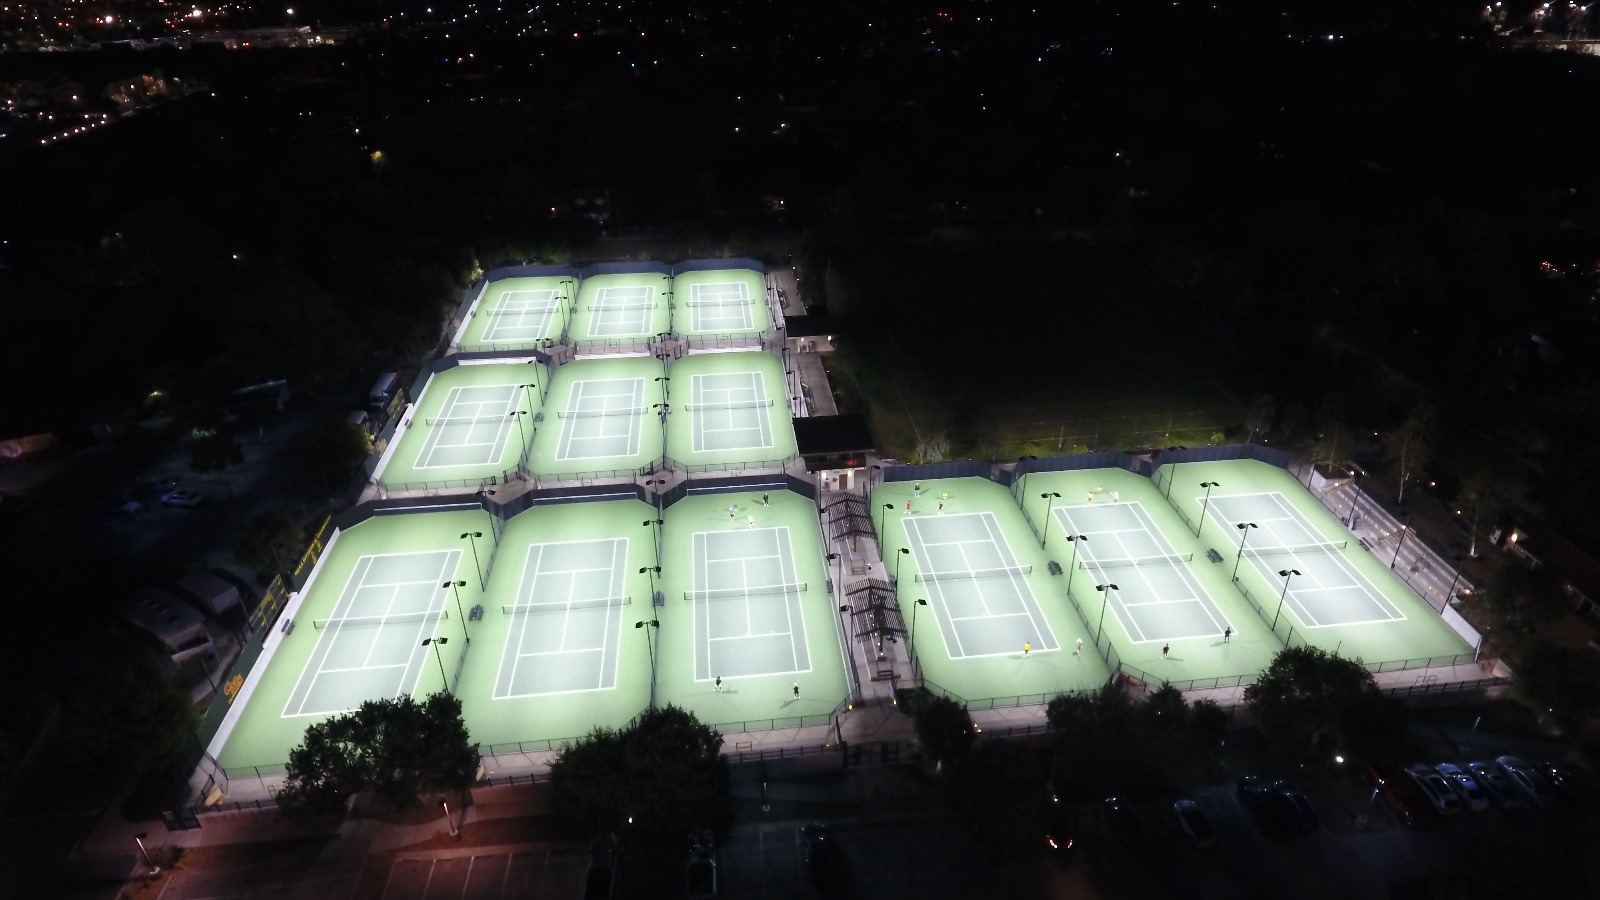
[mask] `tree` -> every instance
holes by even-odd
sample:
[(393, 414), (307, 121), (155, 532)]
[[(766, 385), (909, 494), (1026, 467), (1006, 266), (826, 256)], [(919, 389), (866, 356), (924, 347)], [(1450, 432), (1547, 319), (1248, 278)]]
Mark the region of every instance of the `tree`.
[[(1269, 739), (1276, 753), (1300, 762), (1318, 761), (1335, 752), (1361, 753), (1370, 758), (1385, 756), (1405, 736), (1393, 734), (1393, 714), (1384, 706), (1373, 679), (1360, 661), (1342, 657), (1308, 645), (1281, 650), (1244, 693), (1245, 700), (1262, 733)], [(1383, 719), (1375, 725), (1367, 720), (1377, 714)]]
[(1329, 393), (1324, 396), (1316, 418), (1318, 436), (1311, 453), (1313, 463), (1328, 466), (1341, 465), (1349, 453), (1349, 428), (1346, 423), (1345, 398), (1343, 394)]
[(217, 430), (211, 430), (188, 441), (188, 468), (194, 473), (205, 473), (219, 471), (243, 462), (244, 458), (242, 447), (233, 435)]
[(192, 740), (200, 719), (191, 698), (168, 679), (154, 660), (142, 653), (113, 660), (110, 665), (96, 670), (94, 679), (77, 685), (63, 710), (62, 733), (76, 763), (133, 776), (174, 761)]
[(924, 753), (940, 767), (958, 761), (969, 752), (975, 737), (974, 727), (965, 707), (958, 702), (942, 696), (926, 694), (918, 699), (913, 714), (916, 732)]
[(920, 463), (935, 463), (944, 461), (950, 450), (950, 442), (944, 431), (937, 429), (918, 433), (916, 447), (914, 451), (914, 459)]
[(367, 701), (356, 710), (309, 726), (301, 745), (291, 750), (284, 787), (277, 796), (280, 807), (292, 815), (338, 814), (356, 794), (370, 794), (383, 806), (397, 809), (415, 805), (423, 793), (467, 790), (475, 780), (479, 757), (463, 719), (460, 701), (449, 693), (432, 693), (420, 703), (410, 696)]
[(1275, 408), (1274, 398), (1269, 394), (1262, 393), (1254, 396), (1244, 422), (1248, 432), (1247, 443), (1252, 443), (1257, 435), (1263, 433), (1270, 427)]
[(550, 770), (551, 805), (574, 838), (587, 838), (599, 833), (628, 829), (662, 841), (676, 841), (692, 828), (709, 827), (722, 834), (731, 822), (727, 761), (721, 754), (722, 735), (686, 710), (670, 705), (642, 713), (621, 730), (598, 728), (562, 752)]
[(1396, 469), (1398, 484), (1397, 503), (1403, 503), (1406, 486), (1430, 461), (1434, 452), (1437, 433), (1437, 421), (1435, 412), (1431, 406), (1424, 404), (1416, 407), (1395, 429), (1385, 436), (1384, 459)]
[(1006, 740), (988, 740), (977, 746), (952, 772), (947, 786), (950, 805), (977, 828), (989, 846), (1000, 848), (1032, 847), (1047, 830), (1048, 809), (1044, 773), (1029, 744)]
[(1456, 498), (1458, 513), (1464, 515), (1469, 525), (1470, 541), (1468, 555), (1474, 558), (1478, 556), (1477, 544), (1480, 528), (1490, 527), (1498, 517), (1501, 510), (1497, 480), (1488, 468), (1475, 469), (1462, 483)]
[(232, 547), (233, 554), (242, 563), (259, 572), (275, 566), (280, 568), (292, 564), (304, 548), (307, 538), (305, 531), (281, 511), (268, 511), (255, 516), (237, 536)]

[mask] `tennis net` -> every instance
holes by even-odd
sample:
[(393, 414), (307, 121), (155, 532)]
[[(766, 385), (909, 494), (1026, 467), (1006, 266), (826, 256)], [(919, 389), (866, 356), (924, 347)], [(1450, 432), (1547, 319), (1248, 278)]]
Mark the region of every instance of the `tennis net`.
[(553, 612), (586, 609), (619, 608), (633, 604), (631, 597), (586, 599), (552, 603), (527, 603), (502, 606), (502, 612), (506, 615)]
[(649, 410), (642, 408), (632, 408), (622, 409), (585, 410), (572, 411), (568, 410), (558, 410), (556, 415), (560, 418), (581, 418), (647, 414)]
[(961, 581), (999, 578), (1031, 574), (1032, 565), (1011, 566), (984, 569), (926, 573), (916, 573), (915, 582), (928, 582)]
[(737, 409), (773, 407), (774, 401), (770, 399), (758, 400), (738, 401), (726, 403), (702, 403), (686, 404), (685, 408), (690, 411), (700, 411), (722, 409)]
[(1193, 552), (1182, 554), (1172, 554), (1147, 557), (1114, 559), (1106, 560), (1080, 560), (1078, 567), (1082, 570), (1153, 566), (1175, 565), (1193, 560)]
[(1322, 552), (1336, 552), (1346, 549), (1348, 541), (1342, 541), (1286, 546), (1260, 548), (1246, 547), (1242, 554), (1254, 558), (1268, 558), (1300, 554), (1308, 554)]
[(351, 617), (313, 620), (313, 627), (319, 631), (332, 626), (345, 627), (357, 627), (420, 623), (424, 622), (444, 620), (449, 618), (445, 609), (425, 612), (398, 614), (386, 616)]
[(726, 297), (700, 298), (692, 298), (685, 302), (688, 307), (744, 306), (751, 302), (748, 298), (740, 296), (728, 296)]
[(636, 302), (634, 303), (622, 303), (592, 304), (587, 307), (588, 311), (593, 312), (620, 311), (647, 310), (655, 309), (657, 305), (655, 302)]
[(703, 600), (738, 599), (757, 596), (769, 596), (802, 593), (807, 591), (807, 584), (803, 582), (777, 585), (750, 586), (739, 588), (686, 591), (683, 598), (690, 601)]
[(468, 426), (486, 424), (502, 424), (509, 418), (509, 414), (491, 417), (444, 417), (425, 419), (426, 426)]

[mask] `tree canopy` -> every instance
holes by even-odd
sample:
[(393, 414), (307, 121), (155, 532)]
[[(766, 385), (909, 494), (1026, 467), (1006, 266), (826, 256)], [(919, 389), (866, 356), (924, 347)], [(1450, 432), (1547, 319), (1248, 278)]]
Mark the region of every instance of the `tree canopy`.
[(964, 706), (943, 696), (924, 694), (916, 700), (913, 715), (916, 732), (925, 754), (937, 764), (955, 763), (970, 751), (975, 737), (974, 726)]
[(475, 779), (479, 757), (461, 715), (461, 701), (447, 693), (436, 693), (419, 702), (411, 697), (366, 701), (359, 709), (309, 726), (302, 744), (291, 751), (286, 782), (278, 797), (279, 806), (291, 813), (314, 815), (340, 813), (355, 794), (371, 793), (380, 804), (398, 809), (416, 804), (424, 792), (467, 790)]
[(1064, 694), (1051, 699), (1047, 712), (1058, 760), (1056, 780), (1059, 792), (1084, 798), (1108, 792), (1128, 794), (1160, 787), (1151, 777), (1152, 772), (1176, 779), (1204, 778), (1213, 768), (1227, 724), (1227, 717), (1211, 700), (1187, 704), (1179, 690), (1165, 684), (1138, 703), (1120, 688), (1108, 686), (1099, 691)]
[(77, 763), (91, 765), (126, 774), (139, 774), (173, 761), (193, 738), (200, 718), (190, 697), (166, 678), (155, 661), (141, 653), (132, 653), (94, 671), (96, 678), (77, 685), (65, 704), (62, 723), (63, 736)]
[(1321, 761), (1332, 754), (1349, 754), (1368, 759), (1385, 759), (1405, 742), (1409, 714), (1404, 705), (1379, 693), (1371, 675), (1359, 661), (1339, 656), (1312, 645), (1282, 649), (1254, 683), (1246, 688), (1244, 698), (1260, 729), (1280, 756), (1300, 762)]
[(551, 804), (574, 837), (587, 838), (603, 832), (629, 830), (665, 840), (678, 840), (692, 828), (709, 827), (721, 835), (732, 821), (728, 797), (728, 765), (721, 753), (722, 735), (682, 708), (670, 705), (642, 713), (621, 730), (598, 728), (562, 752), (550, 769)]

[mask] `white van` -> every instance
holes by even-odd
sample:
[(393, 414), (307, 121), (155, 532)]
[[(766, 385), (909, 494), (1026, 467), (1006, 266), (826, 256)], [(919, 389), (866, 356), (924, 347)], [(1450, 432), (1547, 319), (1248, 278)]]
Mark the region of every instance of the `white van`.
[(369, 406), (373, 409), (382, 409), (389, 403), (399, 389), (400, 381), (399, 372), (390, 372), (380, 375), (369, 392)]

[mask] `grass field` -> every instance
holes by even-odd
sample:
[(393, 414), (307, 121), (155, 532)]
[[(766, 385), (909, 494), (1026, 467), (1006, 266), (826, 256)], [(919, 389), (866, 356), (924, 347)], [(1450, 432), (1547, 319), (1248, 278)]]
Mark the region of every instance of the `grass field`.
[(1196, 325), (1196, 312), (1171, 307), (1148, 276), (1125, 272), (1092, 249), (1060, 244), (1045, 251), (1023, 249), (1012, 255), (950, 251), (833, 258), (838, 275), (827, 279), (853, 321), (829, 367), (847, 402), (869, 410), (885, 454), (916, 460), (919, 440), (942, 433), (951, 444), (944, 457), (1002, 459), (1088, 450), (1208, 444), (1242, 422), (1254, 377), (1247, 365)]

